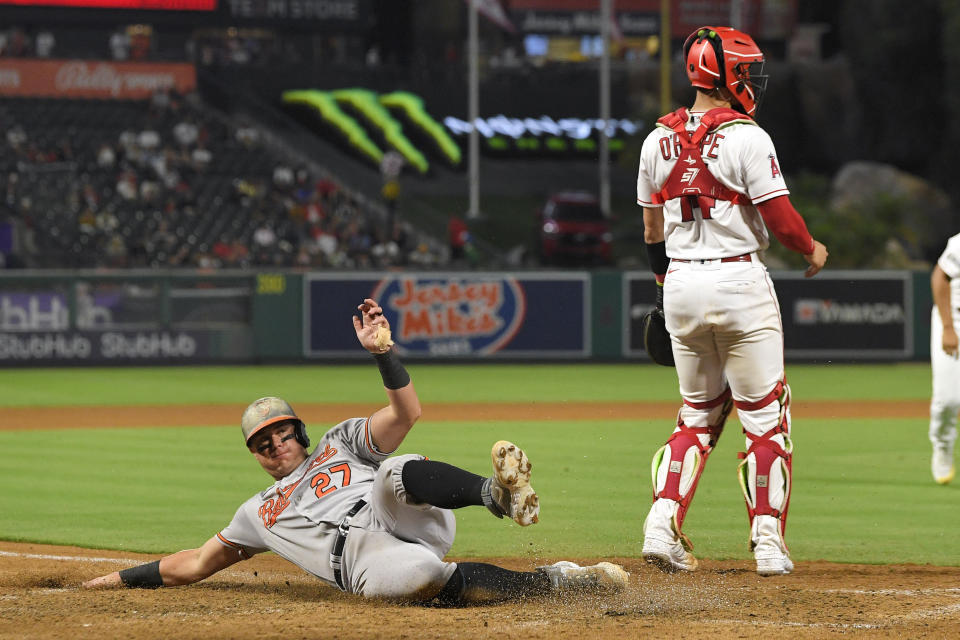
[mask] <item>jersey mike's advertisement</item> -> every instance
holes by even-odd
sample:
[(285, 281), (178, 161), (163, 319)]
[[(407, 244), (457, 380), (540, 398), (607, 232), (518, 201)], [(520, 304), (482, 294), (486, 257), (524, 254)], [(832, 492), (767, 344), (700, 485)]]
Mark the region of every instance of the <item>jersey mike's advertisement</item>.
[[(819, 273), (816, 279), (803, 278), (802, 273), (772, 272), (772, 278), (776, 284), (785, 339), (785, 356), (792, 359), (833, 358), (855, 360), (895, 360), (908, 359), (914, 357), (913, 298), (911, 273), (906, 271), (835, 271)], [(626, 272), (623, 279), (625, 324), (628, 328), (624, 341), (624, 355), (633, 358), (647, 358), (640, 331), (640, 321), (643, 315), (654, 306), (652, 276), (648, 273)]]
[(589, 279), (588, 274), (531, 274), (520, 276), (504, 273), (464, 273), (420, 274), (408, 273), (382, 277), (377, 274), (357, 274), (353, 277), (316, 274), (305, 279), (305, 355), (309, 357), (356, 357), (355, 337), (351, 326), (336, 322), (325, 309), (355, 306), (362, 293), (379, 301), (391, 326), (396, 347), (403, 355), (436, 358), (504, 358), (585, 357), (590, 356)]

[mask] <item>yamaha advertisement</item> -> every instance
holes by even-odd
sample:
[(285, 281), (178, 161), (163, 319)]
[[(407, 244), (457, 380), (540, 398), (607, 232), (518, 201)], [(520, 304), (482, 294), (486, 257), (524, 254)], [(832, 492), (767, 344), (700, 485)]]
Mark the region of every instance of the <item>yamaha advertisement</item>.
[(390, 324), (395, 348), (406, 356), (432, 358), (586, 358), (590, 356), (590, 279), (585, 273), (562, 274), (456, 273), (424, 273), (335, 275), (313, 274), (305, 277), (304, 344), (306, 357), (362, 357), (366, 354), (358, 342), (349, 316), (366, 296), (378, 300)]
[(830, 272), (824, 271), (812, 278), (804, 278), (802, 273), (772, 273), (780, 304), (785, 337), (786, 356), (799, 358), (904, 359), (914, 356), (913, 332), (912, 281), (909, 272), (893, 271), (865, 271)]
[[(823, 271), (813, 278), (804, 278), (801, 272), (771, 272), (780, 304), (785, 340), (785, 357), (798, 360), (822, 359), (887, 360), (909, 359), (914, 356), (913, 329), (914, 325), (912, 279), (908, 271)], [(624, 353), (626, 357), (648, 359), (643, 347), (640, 325), (641, 318), (655, 304), (655, 285), (651, 273), (628, 272), (623, 274), (625, 326)]]

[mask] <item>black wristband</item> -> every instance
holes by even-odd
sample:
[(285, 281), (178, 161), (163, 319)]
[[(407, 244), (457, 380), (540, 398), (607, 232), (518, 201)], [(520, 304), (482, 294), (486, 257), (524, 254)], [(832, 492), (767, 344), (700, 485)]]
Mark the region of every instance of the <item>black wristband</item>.
[(657, 243), (646, 244), (648, 258), (652, 272), (657, 275), (662, 275), (667, 272), (669, 264), (669, 259), (666, 254), (665, 247), (665, 240)]
[(132, 588), (142, 588), (153, 589), (163, 586), (163, 580), (159, 570), (160, 561), (158, 560), (153, 562), (126, 569), (119, 571), (120, 577), (125, 586)]
[(388, 389), (394, 390), (402, 388), (406, 386), (410, 383), (410, 376), (392, 350), (384, 353), (373, 354), (378, 366), (383, 380), (384, 386)]

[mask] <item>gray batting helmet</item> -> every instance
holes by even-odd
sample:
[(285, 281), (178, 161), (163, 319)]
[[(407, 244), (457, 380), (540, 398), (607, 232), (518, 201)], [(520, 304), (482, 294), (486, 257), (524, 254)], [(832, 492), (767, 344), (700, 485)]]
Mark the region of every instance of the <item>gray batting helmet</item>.
[(262, 429), (281, 422), (290, 421), (295, 425), (295, 437), (302, 446), (308, 448), (310, 444), (303, 421), (298, 417), (291, 406), (283, 399), (276, 397), (263, 397), (250, 404), (243, 413), (241, 420), (241, 428), (245, 442), (248, 446), (252, 437)]

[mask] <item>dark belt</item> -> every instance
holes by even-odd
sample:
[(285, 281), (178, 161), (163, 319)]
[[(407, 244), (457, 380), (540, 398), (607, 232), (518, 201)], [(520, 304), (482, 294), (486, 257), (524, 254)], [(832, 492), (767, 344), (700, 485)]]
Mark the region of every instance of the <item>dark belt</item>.
[(334, 576), (336, 583), (341, 590), (345, 591), (342, 576), (342, 555), (346, 539), (349, 532), (351, 518), (363, 508), (366, 504), (365, 500), (361, 499), (353, 506), (338, 526), (338, 534), (330, 556), (330, 563), (334, 570)]
[[(721, 258), (720, 262), (724, 263), (743, 262), (752, 262), (752, 254), (750, 253), (740, 255)], [(708, 259), (699, 260), (701, 259), (679, 259), (675, 258), (670, 260), (674, 262), (689, 263), (693, 262), (702, 263), (712, 261)]]

